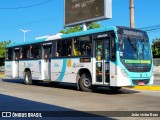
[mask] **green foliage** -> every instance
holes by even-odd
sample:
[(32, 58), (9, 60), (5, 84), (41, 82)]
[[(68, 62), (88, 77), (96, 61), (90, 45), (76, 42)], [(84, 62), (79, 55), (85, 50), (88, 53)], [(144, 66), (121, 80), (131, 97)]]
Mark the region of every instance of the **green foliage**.
[(11, 43), (11, 40), (7, 41), (4, 41), (0, 42), (0, 58), (4, 58), (5, 57), (6, 47), (8, 45)]
[(160, 39), (156, 38), (157, 39), (153, 39), (151, 47), (152, 47), (152, 50), (153, 58), (160, 58)]
[(101, 27), (100, 24), (97, 24), (93, 22), (93, 23), (90, 24), (88, 28), (91, 29), (100, 28)]
[(60, 33), (67, 34), (75, 32), (82, 31), (82, 27), (79, 25), (80, 26), (76, 26), (69, 28), (64, 28), (64, 29), (60, 31)]
[[(76, 26), (68, 28), (64, 28), (64, 29), (60, 31), (60, 33), (67, 34), (76, 32), (83, 31), (83, 30), (82, 26), (78, 25), (79, 26)], [(100, 28), (100, 24), (94, 23), (94, 22), (88, 25), (88, 29), (91, 29)]]

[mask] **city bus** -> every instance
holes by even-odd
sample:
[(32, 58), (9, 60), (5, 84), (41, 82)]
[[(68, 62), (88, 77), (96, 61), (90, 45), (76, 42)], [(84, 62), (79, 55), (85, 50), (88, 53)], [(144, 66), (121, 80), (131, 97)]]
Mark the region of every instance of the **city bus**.
[(25, 84), (30, 85), (35, 82), (42, 81), (53, 83), (73, 83), (78, 86), (76, 87), (83, 91), (91, 91), (97, 87), (103, 86), (108, 87), (112, 90), (118, 90), (124, 86), (136, 86), (153, 85), (153, 62), (151, 49), (149, 39), (147, 34), (145, 31), (119, 26), (112, 26), (108, 27), (105, 27), (68, 34), (58, 34), (49, 36), (41, 39), (20, 43), (8, 45), (6, 51), (5, 68), (5, 72), (6, 76), (23, 79)]

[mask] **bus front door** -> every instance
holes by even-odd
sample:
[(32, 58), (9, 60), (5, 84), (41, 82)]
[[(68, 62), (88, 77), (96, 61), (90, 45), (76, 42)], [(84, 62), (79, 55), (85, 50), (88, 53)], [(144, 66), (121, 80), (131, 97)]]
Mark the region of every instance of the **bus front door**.
[(96, 68), (96, 75), (95, 77), (97, 86), (98, 85), (108, 85), (110, 81), (110, 70), (109, 66), (110, 50), (110, 38), (106, 38), (104, 39), (96, 40), (95, 43), (96, 49), (95, 49), (96, 65), (95, 64)]
[(43, 67), (42, 70), (42, 77), (43, 75), (42, 79), (45, 80), (49, 80), (50, 82), (51, 78), (51, 51), (52, 47), (50, 44), (49, 46), (45, 46), (44, 49), (44, 59), (42, 67)]
[(20, 53), (20, 49), (16, 49), (15, 51), (14, 49), (14, 53), (13, 56), (14, 54), (13, 59), (14, 59), (13, 64), (13, 69), (12, 67), (13, 71), (13, 78), (19, 78), (19, 61)]

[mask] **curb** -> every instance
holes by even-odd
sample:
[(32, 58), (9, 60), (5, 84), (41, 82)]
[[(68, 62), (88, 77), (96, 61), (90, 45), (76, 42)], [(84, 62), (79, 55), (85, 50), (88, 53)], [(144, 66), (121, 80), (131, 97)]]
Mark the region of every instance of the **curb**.
[(0, 78), (1, 77), (5, 76), (5, 74), (0, 74)]
[(160, 86), (136, 86), (132, 87), (124, 87), (127, 88), (139, 90), (147, 90), (160, 91)]

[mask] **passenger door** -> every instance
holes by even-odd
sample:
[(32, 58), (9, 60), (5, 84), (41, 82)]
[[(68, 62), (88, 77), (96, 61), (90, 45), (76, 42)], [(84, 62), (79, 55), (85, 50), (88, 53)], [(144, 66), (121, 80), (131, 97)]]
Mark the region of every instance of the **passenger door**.
[(14, 54), (13, 59), (14, 59), (13, 64), (13, 69), (14, 67), (13, 74), (13, 78), (19, 78), (19, 62), (20, 52), (20, 48), (15, 48), (13, 52), (13, 56)]
[(110, 81), (110, 60), (109, 62), (110, 58), (110, 37), (106, 38), (100, 39), (95, 40), (95, 54), (96, 60), (95, 65), (96, 63), (95, 67), (96, 65), (96, 74), (95, 78), (96, 80), (96, 84), (104, 85), (106, 84), (108, 85)]
[(42, 75), (43, 73), (42, 77), (43, 75), (42, 79), (47, 80), (51, 80), (51, 62), (52, 52), (51, 54), (52, 49), (52, 45), (47, 45), (49, 46), (44, 46), (43, 48), (44, 52), (43, 56), (44, 60), (42, 66)]

